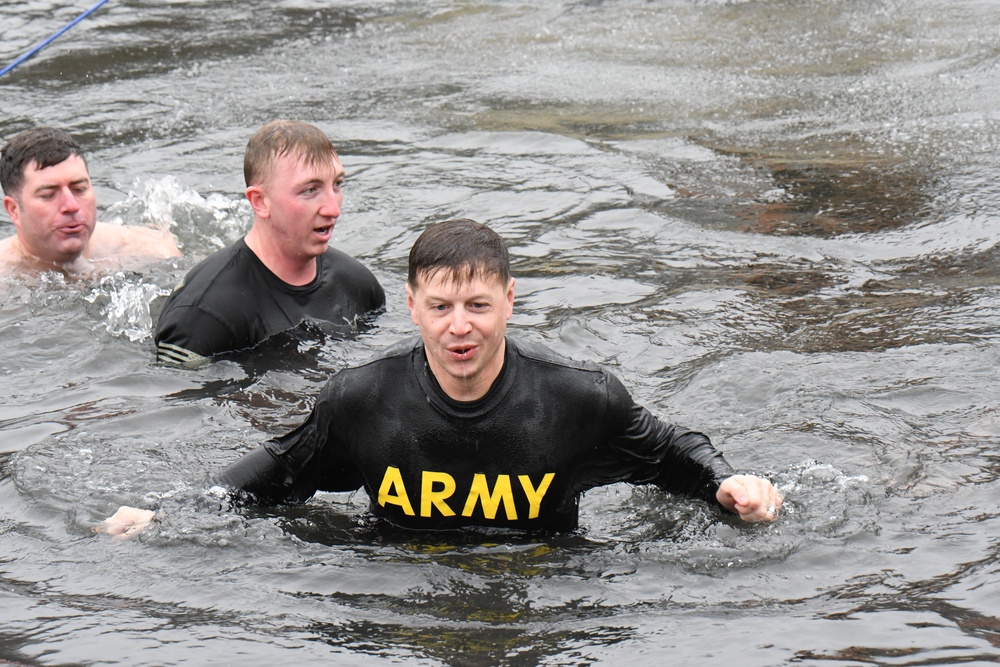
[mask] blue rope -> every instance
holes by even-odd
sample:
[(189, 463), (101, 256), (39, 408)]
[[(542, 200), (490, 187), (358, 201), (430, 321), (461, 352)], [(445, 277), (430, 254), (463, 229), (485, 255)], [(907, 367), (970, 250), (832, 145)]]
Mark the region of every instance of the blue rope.
[(24, 54), (0, 71), (0, 76), (4, 75), (48, 45), (67, 31), (107, 2), (109, 0), (99, 0), (99, 1), (72, 21), (45, 40)]

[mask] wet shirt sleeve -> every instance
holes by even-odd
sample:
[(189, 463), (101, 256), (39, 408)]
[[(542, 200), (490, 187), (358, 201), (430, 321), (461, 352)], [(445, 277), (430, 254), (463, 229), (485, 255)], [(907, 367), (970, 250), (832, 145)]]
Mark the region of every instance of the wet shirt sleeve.
[(331, 381), (321, 393), (307, 420), (286, 435), (266, 441), (262, 446), (239, 459), (214, 477), (214, 483), (230, 489), (243, 501), (262, 504), (306, 501), (318, 491), (352, 491), (361, 487), (364, 481), (355, 465), (337, 457), (343, 450), (331, 434), (331, 427), (335, 428), (337, 419), (335, 407), (331, 399)]
[(182, 306), (170, 308), (168, 303), (168, 308), (164, 310), (159, 321), (156, 337), (157, 362), (183, 366), (197, 366), (203, 364), (214, 354), (231, 349), (236, 336), (232, 327), (227, 323), (206, 313), (194, 306)]
[(662, 422), (645, 408), (635, 403), (626, 389), (614, 375), (607, 373), (609, 435), (605, 446), (598, 448), (580, 472), (580, 490), (621, 481), (637, 484), (653, 484), (671, 493), (687, 495), (715, 503), (715, 494), (722, 481), (733, 474), (733, 469), (704, 434)]

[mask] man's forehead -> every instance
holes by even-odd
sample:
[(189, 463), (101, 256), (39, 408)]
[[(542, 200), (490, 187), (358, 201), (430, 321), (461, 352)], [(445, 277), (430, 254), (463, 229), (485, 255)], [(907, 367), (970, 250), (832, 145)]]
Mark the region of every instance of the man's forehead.
[(331, 152), (327, 155), (313, 155), (301, 150), (293, 150), (276, 156), (275, 163), (283, 162), (285, 165), (299, 167), (305, 169), (331, 173), (335, 175), (344, 173), (344, 169), (336, 153)]
[(34, 158), (27, 162), (24, 169), (26, 173), (34, 171), (42, 171), (66, 165), (77, 164), (82, 168), (86, 170), (86, 164), (82, 157), (76, 153), (72, 153), (64, 159), (56, 163), (44, 167)]
[(462, 291), (489, 291), (499, 288), (505, 290), (507, 286), (499, 274), (485, 272), (481, 270), (474, 271), (468, 265), (457, 268), (444, 266), (428, 268), (418, 272), (416, 276), (417, 288), (432, 289), (439, 291), (457, 292)]
[(68, 176), (70, 182), (80, 182), (89, 181), (89, 172), (85, 162), (78, 154), (72, 154), (65, 159), (55, 164), (43, 167), (34, 159), (27, 163), (24, 170), (25, 183), (37, 181), (44, 183), (49, 180), (49, 177), (56, 178), (61, 182)]

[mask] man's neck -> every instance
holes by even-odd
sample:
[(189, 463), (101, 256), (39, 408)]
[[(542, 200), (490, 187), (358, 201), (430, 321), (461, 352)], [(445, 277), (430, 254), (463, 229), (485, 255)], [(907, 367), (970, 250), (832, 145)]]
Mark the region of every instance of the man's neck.
[(317, 261), (315, 257), (299, 258), (286, 256), (277, 249), (277, 244), (271, 242), (259, 230), (256, 225), (245, 235), (245, 242), (250, 249), (272, 273), (284, 282), (294, 286), (306, 285), (313, 281), (317, 274)]

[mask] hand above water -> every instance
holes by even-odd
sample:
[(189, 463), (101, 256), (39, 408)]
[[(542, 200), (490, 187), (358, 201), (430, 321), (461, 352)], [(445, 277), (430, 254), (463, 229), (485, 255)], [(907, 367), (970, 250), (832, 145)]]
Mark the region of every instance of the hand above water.
[(718, 502), (731, 511), (738, 513), (742, 520), (753, 522), (767, 522), (774, 521), (777, 517), (782, 504), (782, 495), (770, 481), (759, 477), (748, 475), (734, 475), (723, 481), (718, 490), (716, 496)]
[(121, 506), (115, 514), (94, 527), (95, 532), (108, 534), (117, 539), (129, 539), (142, 532), (153, 520), (155, 516), (154, 511), (125, 506)]

